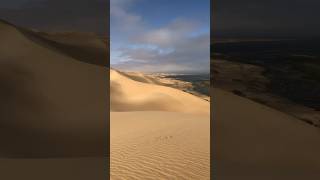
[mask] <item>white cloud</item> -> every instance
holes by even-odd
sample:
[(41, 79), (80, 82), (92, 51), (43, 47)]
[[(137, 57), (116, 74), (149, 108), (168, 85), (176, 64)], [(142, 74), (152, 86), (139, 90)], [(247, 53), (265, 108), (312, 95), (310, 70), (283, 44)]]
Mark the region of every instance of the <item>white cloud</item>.
[(111, 0), (110, 2), (110, 6), (111, 24), (112, 24), (111, 28), (116, 27), (113, 29), (124, 31), (132, 31), (138, 28), (140, 29), (140, 27), (142, 23), (142, 17), (138, 15), (128, 11), (128, 9), (132, 3), (133, 4), (135, 1), (139, 1), (137, 0)]
[(138, 0), (111, 0), (111, 23), (111, 27), (115, 31), (111, 31), (111, 41), (113, 38), (113, 34), (118, 37), (121, 33), (121, 38), (122, 42), (111, 48), (112, 66), (119, 69), (134, 71), (157, 72), (196, 72), (209, 73), (210, 49), (209, 27), (204, 33), (200, 23), (186, 19), (178, 18), (175, 19), (171, 22), (161, 27), (155, 28), (150, 28), (151, 26), (144, 22), (141, 16), (128, 11), (130, 4)]
[(126, 48), (122, 49), (121, 54), (119, 58), (129, 59), (131, 61), (122, 62), (112, 65), (116, 68), (125, 70), (136, 71), (159, 72), (186, 72), (209, 73), (210, 49), (209, 45), (210, 41), (209, 38), (209, 34), (202, 34), (204, 35), (193, 37), (185, 38), (181, 39), (175, 43), (172, 50), (165, 51), (165, 53), (161, 52), (161, 48), (154, 49), (140, 48), (136, 49)]
[(144, 32), (139, 35), (132, 38), (132, 42), (137, 43), (144, 43), (151, 44), (163, 47), (167, 46), (171, 46), (182, 39), (185, 38), (192, 32), (197, 29), (197, 23), (182, 19), (177, 19), (172, 22), (166, 26), (156, 29)]

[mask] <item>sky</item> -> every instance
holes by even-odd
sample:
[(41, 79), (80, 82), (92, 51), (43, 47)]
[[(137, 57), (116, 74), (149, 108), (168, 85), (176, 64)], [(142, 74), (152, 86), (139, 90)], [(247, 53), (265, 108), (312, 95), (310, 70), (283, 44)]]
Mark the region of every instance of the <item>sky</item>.
[(208, 26), (210, 20), (212, 25), (211, 32), (212, 37), (257, 37), (261, 38), (272, 37), (290, 38), (301, 37), (315, 38), (320, 36), (320, 21), (319, 0), (212, 0), (213, 6), (210, 19), (209, 0), (111, 0), (111, 17), (109, 13), (109, 0), (0, 0), (0, 19), (6, 20), (17, 25), (45, 31), (72, 31), (93, 32), (105, 36), (109, 36), (109, 17), (111, 21), (111, 63), (115, 67), (136, 70), (155, 71), (181, 71), (190, 72), (207, 70), (207, 40), (209, 35)]
[(320, 0), (213, 0), (212, 23), (213, 27), (212, 32), (213, 36), (218, 37), (222, 36), (227, 37), (287, 37), (292, 38), (303, 37), (311, 38), (320, 36), (320, 23), (319, 19), (320, 15)]
[(31, 28), (43, 31), (69, 31), (92, 32), (100, 35), (107, 36), (109, 35), (109, 0), (0, 0), (0, 19), (8, 21), (19, 26)]
[[(312, 37), (320, 35), (320, 22), (318, 18), (320, 15), (319, 9), (320, 5), (320, 0), (212, 0), (213, 9), (211, 18), (213, 27), (212, 32), (212, 36), (255, 36), (259, 37), (264, 36), (272, 36), (283, 37), (287, 36), (298, 37)], [(0, 0), (0, 18), (22, 26), (30, 27), (46, 31), (74, 31), (72, 30), (94, 32), (105, 35), (109, 35), (109, 0)], [(157, 22), (159, 26), (167, 22), (170, 17), (179, 14), (183, 17), (190, 17), (201, 18), (206, 11), (200, 11), (204, 8), (203, 2), (208, 0), (144, 0), (149, 2), (133, 2), (142, 0), (111, 0), (118, 1), (123, 4), (127, 4), (126, 10), (133, 14), (142, 15), (144, 21), (151, 21), (151, 19), (161, 17)], [(143, 3), (143, 6), (138, 5)], [(149, 16), (143, 16), (144, 14)], [(167, 4), (167, 6), (162, 5)]]
[(209, 73), (210, 48), (210, 0), (117, 0), (110, 0), (110, 23), (111, 55), (110, 59), (111, 63), (111, 67), (122, 70), (131, 71), (168, 73)]

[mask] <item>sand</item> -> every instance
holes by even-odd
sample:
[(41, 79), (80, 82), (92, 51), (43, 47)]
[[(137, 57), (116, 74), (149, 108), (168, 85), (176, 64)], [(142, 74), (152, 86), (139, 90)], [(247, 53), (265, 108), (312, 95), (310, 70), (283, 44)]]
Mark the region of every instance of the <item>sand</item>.
[[(6, 22), (0, 21), (0, 99), (0, 140), (1, 144), (0, 157), (0, 179), (47, 179), (48, 174), (52, 179), (103, 179), (106, 175), (106, 158), (102, 157), (108, 150), (108, 121), (108, 110), (111, 109), (111, 130), (110, 134), (111, 148), (111, 179), (209, 179), (210, 157), (213, 157), (212, 165), (216, 179), (232, 180), (297, 179), (319, 180), (320, 174), (320, 134), (319, 129), (302, 122), (290, 116), (249, 100), (218, 89), (213, 90), (212, 107), (212, 146), (213, 154), (210, 156), (210, 134), (209, 102), (179, 90), (150, 83), (148, 81), (138, 82), (111, 70), (111, 103), (109, 108), (108, 99), (109, 70), (100, 56), (108, 50), (103, 48), (97, 39), (86, 43), (88, 36), (77, 36), (53, 35), (33, 32), (17, 27)], [(82, 52), (84, 56), (78, 57), (75, 50)], [(84, 48), (91, 51), (79, 51)], [(88, 61), (92, 58), (93, 62)]]
[[(144, 81), (145, 83), (135, 81), (112, 69), (110, 73), (111, 80), (110, 84), (111, 88), (111, 124), (110, 129), (111, 155), (111, 179), (210, 179), (210, 129), (209, 102), (198, 97), (173, 88), (158, 85)], [(139, 79), (143, 78), (142, 74)]]
[[(82, 173), (85, 178), (90, 174), (94, 178), (99, 170), (84, 172), (87, 163), (92, 166), (103, 167), (104, 155), (108, 148), (107, 124), (108, 114), (106, 110), (108, 106), (108, 68), (103, 66), (103, 61), (107, 61), (107, 48), (102, 49), (101, 44), (88, 42), (92, 49), (100, 52), (93, 63), (88, 62), (87, 59), (78, 59), (72, 55), (74, 51), (66, 48), (63, 42), (48, 41), (40, 34), (16, 26), (0, 20), (0, 100), (0, 140), (1, 144), (0, 155), (0, 179), (19, 179), (19, 170), (29, 173), (22, 174), (24, 179), (37, 179), (44, 172), (50, 172), (60, 179), (66, 175), (64, 179), (77, 179)], [(75, 37), (80, 40), (72, 41), (73, 46), (77, 47), (79, 51), (86, 43), (86, 38)], [(73, 174), (61, 169), (61, 167), (70, 168), (71, 172), (77, 169), (78, 174)], [(96, 165), (92, 159), (97, 158), (101, 160)], [(106, 53), (103, 59), (99, 58), (102, 53)], [(106, 173), (101, 167), (100, 174)], [(39, 167), (39, 172), (35, 171), (35, 167)], [(72, 171), (72, 161), (75, 167)], [(96, 62), (100, 59), (101, 65)], [(18, 173), (13, 174), (8, 172)]]
[(208, 116), (191, 115), (180, 113), (147, 111), (149, 112), (111, 112), (111, 179), (210, 179), (210, 137)]
[(111, 111), (168, 111), (173, 112), (198, 113), (204, 113), (209, 114), (209, 103), (197, 97), (190, 94), (177, 89), (172, 88), (163, 86), (135, 81), (124, 76), (115, 70), (111, 69), (110, 74), (110, 85)]
[[(212, 155), (207, 154), (209, 149), (209, 124), (206, 112), (199, 112), (177, 109), (155, 111), (157, 107), (150, 110), (137, 111), (137, 109), (132, 110), (111, 112), (111, 179), (209, 179), (209, 166), (211, 157), (212, 175), (214, 179), (235, 180), (270, 180), (292, 180), (307, 179), (314, 180), (319, 179), (320, 159), (319, 153), (320, 149), (320, 130), (291, 116), (247, 99), (219, 89), (213, 89), (211, 93), (213, 105), (211, 110), (212, 118), (212, 130), (211, 139)], [(136, 87), (128, 88), (121, 88), (123, 83), (127, 83), (128, 79), (118, 78), (113, 78), (113, 73), (119, 76), (116, 72), (111, 72), (111, 79), (116, 80), (121, 79), (119, 87), (125, 94)], [(143, 97), (147, 98), (151, 96), (148, 91), (144, 91)], [(166, 90), (159, 93), (167, 93), (172, 91)], [(144, 86), (148, 83), (134, 85)], [(179, 97), (177, 93), (174, 97)]]
[(99, 180), (106, 179), (106, 166), (104, 158), (53, 158), (37, 159), (31, 158), (25, 159), (14, 158), (6, 159), (0, 158), (0, 178), (3, 180), (53, 180)]
[(219, 89), (212, 90), (213, 128), (212, 133), (213, 161), (214, 176), (216, 179), (231, 180), (271, 180), (298, 180), (302, 179), (315, 180), (320, 179), (320, 158), (319, 154), (320, 150), (320, 129), (305, 123), (288, 115), (252, 101), (232, 94)]

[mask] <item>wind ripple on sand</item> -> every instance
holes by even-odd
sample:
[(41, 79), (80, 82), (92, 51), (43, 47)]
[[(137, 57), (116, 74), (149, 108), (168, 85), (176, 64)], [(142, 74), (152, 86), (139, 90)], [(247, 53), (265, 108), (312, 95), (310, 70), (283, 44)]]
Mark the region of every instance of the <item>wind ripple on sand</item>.
[[(110, 74), (110, 107), (111, 114), (110, 139), (111, 147), (110, 151), (111, 169), (111, 179), (139, 179), (194, 179), (201, 180), (210, 178), (210, 127), (209, 102), (190, 94), (177, 89), (148, 83), (148, 81), (140, 82), (134, 80), (122, 74), (121, 72), (111, 69)], [(138, 78), (144, 78), (143, 73)]]
[(111, 179), (203, 179), (209, 179), (210, 173), (210, 136), (208, 116), (204, 115), (200, 116), (187, 114), (167, 112), (111, 112), (111, 119)]

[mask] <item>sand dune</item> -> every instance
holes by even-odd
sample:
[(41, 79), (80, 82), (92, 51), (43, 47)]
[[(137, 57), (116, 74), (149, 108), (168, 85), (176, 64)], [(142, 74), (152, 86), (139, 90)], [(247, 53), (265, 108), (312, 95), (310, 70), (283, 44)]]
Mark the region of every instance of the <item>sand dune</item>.
[(205, 113), (209, 114), (209, 103), (206, 101), (188, 93), (173, 88), (135, 81), (124, 76), (120, 73), (116, 71), (111, 69), (110, 74), (110, 89), (111, 107), (111, 111), (167, 111), (174, 112), (197, 113)]
[(212, 93), (213, 95), (212, 99), (213, 103), (212, 109), (213, 113), (213, 133), (212, 137), (213, 147), (213, 159), (214, 175), (216, 179), (233, 180), (257, 180), (267, 180), (271, 179), (276, 180), (283, 180), (287, 179), (294, 180), (306, 179), (311, 180), (315, 180), (320, 178), (320, 158), (319, 154), (320, 150), (320, 133), (319, 129), (283, 113), (246, 99), (218, 89), (214, 89)]
[(142, 78), (149, 78), (140, 73), (139, 78), (139, 82), (134, 80), (120, 72), (111, 69), (110, 73), (111, 81), (110, 88), (111, 92), (111, 125), (110, 129), (111, 155), (111, 179), (210, 179), (210, 129), (209, 102), (195, 96), (173, 88), (157, 85)]
[[(107, 148), (105, 147), (106, 139), (108, 99), (108, 70), (101, 58), (106, 51), (97, 38), (88, 43), (89, 36), (75, 35), (53, 35), (27, 31), (5, 22), (0, 21), (0, 99), (0, 139), (1, 143), (0, 158), (1, 179), (44, 179), (45, 175), (52, 173), (52, 179), (97, 179), (104, 176), (104, 162), (103, 155)], [(110, 96), (111, 122), (111, 179), (209, 179), (210, 151), (210, 133), (209, 102), (179, 90), (158, 85), (147, 80), (139, 82), (129, 78), (114, 70), (111, 70)], [(320, 159), (320, 133), (318, 129), (280, 112), (232, 94), (216, 89), (213, 93), (213, 134), (212, 138), (214, 175), (217, 179), (261, 179), (291, 179), (302, 179), (315, 180), (319, 179)], [(81, 49), (88, 49), (80, 58), (75, 52)], [(144, 78), (142, 73), (139, 78)]]
[(0, 107), (0, 139), (1, 143), (0, 157), (65, 157), (102, 156), (105, 139), (105, 127), (107, 116), (106, 109), (108, 108), (107, 99), (108, 68), (84, 62), (57, 50), (57, 46), (53, 47), (49, 44), (39, 43), (43, 39), (35, 34), (31, 36), (23, 32), (26, 30), (14, 26), (4, 22), (0, 22), (0, 85), (1, 83), (0, 96), (1, 100)]
[[(211, 139), (213, 151), (211, 164), (214, 178), (229, 180), (267, 179), (281, 180), (288, 179), (293, 180), (306, 178), (312, 180), (319, 179), (320, 159), (318, 155), (320, 151), (320, 130), (301, 121), (291, 116), (252, 101), (215, 88), (211, 93), (213, 95), (212, 100), (213, 129)], [(141, 179), (145, 178), (154, 179), (168, 178), (173, 179), (189, 179), (186, 177), (193, 177), (190, 179), (209, 179), (209, 166), (210, 162), (209, 147), (209, 122), (205, 112), (190, 111), (173, 108), (169, 110), (158, 106), (153, 106), (151, 110), (137, 106), (135, 110), (122, 108), (120, 112), (111, 112), (111, 179)], [(115, 81), (119, 84), (118, 88), (128, 94), (141, 90), (135, 86), (143, 87), (147, 84), (132, 82), (120, 75), (115, 71), (111, 71), (111, 82)], [(149, 100), (153, 100), (151, 91), (143, 91), (143, 97)], [(167, 95), (173, 92), (168, 90), (160, 92)], [(185, 97), (185, 104), (189, 103), (189, 99)], [(136, 101), (132, 101), (130, 106), (134, 105)], [(175, 97), (180, 97), (178, 91)], [(114, 99), (111, 95), (111, 104)], [(134, 92), (125, 92), (130, 90)]]
[(79, 60), (90, 64), (94, 64), (104, 66), (109, 66), (109, 61), (105, 59), (109, 56), (109, 45), (102, 40), (102, 38), (94, 34), (86, 33), (73, 32), (59, 33), (35, 33), (31, 31), (27, 30), (21, 30), (21, 32), (27, 35), (27, 37), (31, 38), (35, 36), (37, 38), (33, 38), (34, 42), (36, 42), (43, 46), (49, 46), (50, 48)]
[(142, 111), (140, 112), (111, 112), (111, 152), (110, 156), (111, 166), (111, 179), (210, 179), (210, 142), (209, 119), (207, 115), (192, 115), (183, 113), (167, 112)]
[(0, 179), (5, 180), (19, 180), (23, 179), (28, 180), (99, 180), (106, 179), (106, 173), (105, 158), (55, 158), (33, 159), (24, 158), (20, 159), (15, 158), (5, 159), (0, 159)]
[[(17, 27), (0, 19), (0, 101), (0, 140), (1, 144), (0, 155), (0, 179), (82, 179), (103, 179), (105, 175), (105, 160), (104, 155), (108, 148), (108, 142), (106, 129), (108, 124), (107, 120), (108, 98), (108, 69), (102, 65), (107, 63), (107, 47), (103, 49), (97, 38), (93, 39), (94, 43), (87, 41), (87, 37), (76, 36), (65, 38), (61, 38), (57, 41), (44, 39), (43, 35), (29, 30)], [(79, 55), (84, 55), (83, 58), (76, 58), (74, 50), (78, 50)], [(88, 61), (91, 57), (92, 62)], [(91, 49), (86, 51), (83, 49)]]

